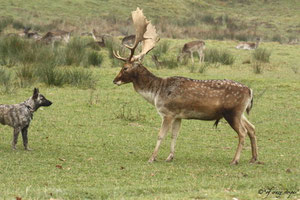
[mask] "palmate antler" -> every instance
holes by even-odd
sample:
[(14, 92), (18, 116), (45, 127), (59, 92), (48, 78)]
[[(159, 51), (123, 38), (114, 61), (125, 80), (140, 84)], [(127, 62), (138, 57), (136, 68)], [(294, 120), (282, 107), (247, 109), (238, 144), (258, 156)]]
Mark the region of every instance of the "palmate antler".
[[(128, 58), (124, 58), (120, 56), (118, 52), (113, 52), (114, 56), (118, 59), (125, 61), (133, 62), (139, 60), (141, 60), (148, 52), (154, 48), (156, 44), (159, 40), (159, 38), (155, 28), (146, 18), (143, 13), (143, 11), (139, 8), (137, 8), (136, 11), (132, 11), (132, 17), (134, 25), (136, 31), (136, 35), (134, 45), (131, 47), (127, 45), (125, 45), (127, 48), (131, 50), (131, 54)], [(141, 53), (135, 56), (134, 55), (135, 50), (140, 42), (142, 42), (142, 49)]]

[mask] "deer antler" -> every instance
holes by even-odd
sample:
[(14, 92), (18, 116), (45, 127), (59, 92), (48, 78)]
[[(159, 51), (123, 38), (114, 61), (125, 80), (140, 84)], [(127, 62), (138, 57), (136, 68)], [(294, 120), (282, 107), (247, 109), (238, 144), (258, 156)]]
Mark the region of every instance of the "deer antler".
[(126, 58), (121, 57), (118, 50), (116, 53), (113, 49), (113, 54), (116, 58), (126, 62), (128, 59)]
[[(155, 28), (146, 18), (143, 13), (143, 11), (139, 8), (137, 8), (136, 11), (133, 11), (132, 14), (133, 23), (136, 30), (136, 34), (135, 41), (132, 47), (131, 47), (127, 45), (124, 46), (131, 50), (131, 54), (127, 60), (128, 61), (132, 62), (137, 60), (141, 60), (143, 57), (145, 55), (151, 50), (153, 49), (155, 45), (159, 40), (159, 38)], [(140, 42), (142, 42), (142, 50), (140, 54), (133, 57), (135, 50)], [(124, 61), (125, 58), (123, 58), (118, 54), (114, 52), (114, 56), (119, 59)]]

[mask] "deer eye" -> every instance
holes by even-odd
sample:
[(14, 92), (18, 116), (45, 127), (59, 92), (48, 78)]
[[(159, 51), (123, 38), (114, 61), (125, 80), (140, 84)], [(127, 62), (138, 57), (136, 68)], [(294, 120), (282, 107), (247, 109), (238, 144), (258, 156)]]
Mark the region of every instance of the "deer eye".
[(128, 67), (124, 67), (123, 70), (126, 71), (128, 70)]

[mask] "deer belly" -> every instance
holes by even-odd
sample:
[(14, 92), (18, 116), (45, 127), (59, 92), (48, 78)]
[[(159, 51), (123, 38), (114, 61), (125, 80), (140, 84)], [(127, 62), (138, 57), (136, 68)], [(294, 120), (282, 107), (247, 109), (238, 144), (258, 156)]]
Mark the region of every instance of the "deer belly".
[(185, 119), (190, 119), (207, 120), (214, 120), (219, 118), (219, 114), (215, 113), (200, 112), (195, 110), (193, 111), (184, 111), (178, 114), (178, 118)]

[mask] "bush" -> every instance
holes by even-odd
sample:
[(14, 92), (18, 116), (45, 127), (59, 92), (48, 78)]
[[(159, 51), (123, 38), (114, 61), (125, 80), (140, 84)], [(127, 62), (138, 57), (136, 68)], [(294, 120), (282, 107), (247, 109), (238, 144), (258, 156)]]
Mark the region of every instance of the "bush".
[(87, 64), (89, 65), (96, 66), (100, 66), (103, 61), (103, 59), (102, 55), (101, 55), (94, 51), (92, 51), (88, 53), (87, 58)]
[(31, 65), (24, 65), (20, 67), (19, 67), (16, 72), (16, 75), (19, 80), (19, 83), (20, 87), (25, 87), (31, 85), (35, 80), (35, 74), (34, 67)]
[(85, 45), (84, 41), (79, 38), (73, 38), (67, 45), (65, 51), (65, 57), (66, 65), (74, 65), (79, 66), (84, 58), (85, 54), (85, 49), (86, 43)]
[(56, 68), (55, 62), (50, 62), (43, 64), (39, 64), (36, 66), (36, 75), (39, 79), (42, 82), (49, 86), (62, 86), (64, 83), (64, 78), (63, 73)]
[(170, 47), (170, 42), (168, 41), (164, 41), (160, 43), (152, 50), (152, 54), (157, 56), (159, 59), (161, 56), (161, 55), (165, 54), (169, 51)]
[(76, 87), (93, 88), (95, 87), (95, 81), (93, 77), (92, 72), (87, 69), (81, 68), (70, 68), (72, 69), (67, 69), (61, 70), (61, 73), (63, 77), (63, 81), (65, 84), (69, 84)]
[(205, 62), (213, 63), (217, 63), (218, 62), (225, 65), (232, 65), (234, 63), (235, 59), (235, 58), (232, 54), (225, 50), (211, 49), (206, 49), (204, 53), (205, 53)]
[(201, 22), (202, 21), (207, 24), (214, 24), (215, 22), (214, 17), (212, 15), (208, 14), (204, 16), (201, 18)]
[(0, 19), (0, 32), (3, 32), (1, 31), (9, 25), (13, 23), (14, 19), (11, 17), (4, 17)]
[(260, 62), (254, 62), (252, 66), (253, 68), (253, 72), (256, 74), (260, 74), (264, 71), (263, 70), (262, 66)]
[(4, 67), (0, 67), (0, 86), (2, 86), (3, 87), (2, 92), (6, 93), (10, 93), (13, 89), (12, 75), (11, 72), (10, 72), (6, 69)]
[(270, 61), (271, 52), (266, 49), (262, 48), (259, 48), (255, 50), (252, 54), (253, 58), (258, 61), (262, 62), (269, 63)]
[(277, 34), (273, 36), (272, 39), (273, 42), (277, 42), (282, 43), (283, 39), (281, 35)]

